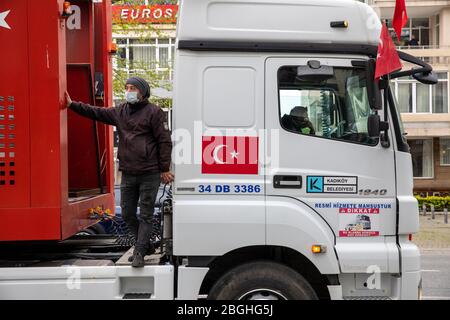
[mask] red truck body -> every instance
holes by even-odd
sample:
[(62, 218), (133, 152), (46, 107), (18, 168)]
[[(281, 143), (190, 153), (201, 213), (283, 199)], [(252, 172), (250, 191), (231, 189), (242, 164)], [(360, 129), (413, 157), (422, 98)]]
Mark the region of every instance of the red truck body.
[(79, 116), (66, 108), (64, 93), (67, 89), (74, 101), (81, 101), (100, 106), (112, 106), (111, 7), (110, 1), (71, 1), (73, 14), (67, 18), (63, 16), (64, 0), (1, 0), (0, 5), (0, 224), (0, 241), (53, 240), (65, 239), (96, 222), (90, 218), (89, 209), (97, 207), (114, 210), (113, 128)]

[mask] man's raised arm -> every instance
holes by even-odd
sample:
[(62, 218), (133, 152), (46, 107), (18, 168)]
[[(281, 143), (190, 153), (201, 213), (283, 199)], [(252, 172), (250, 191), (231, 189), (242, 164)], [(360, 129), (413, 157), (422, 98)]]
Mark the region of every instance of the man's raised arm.
[(81, 102), (73, 102), (70, 97), (66, 91), (65, 96), (66, 94), (67, 107), (69, 108), (78, 114), (85, 117), (105, 123), (111, 125), (117, 125), (117, 110), (114, 108), (109, 108), (92, 106)]

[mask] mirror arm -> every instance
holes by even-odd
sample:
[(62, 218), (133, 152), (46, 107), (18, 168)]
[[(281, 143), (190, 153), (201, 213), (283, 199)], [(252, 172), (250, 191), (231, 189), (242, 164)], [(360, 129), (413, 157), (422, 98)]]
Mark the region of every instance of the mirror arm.
[(410, 76), (415, 74), (422, 73), (426, 74), (431, 72), (433, 70), (431, 66), (427, 63), (420, 59), (411, 55), (401, 51), (397, 51), (399, 56), (401, 60), (420, 66), (422, 68), (413, 68), (409, 70), (394, 73), (390, 75), (390, 79), (393, 79), (405, 76)]
[(394, 73), (390, 75), (390, 79), (393, 79), (406, 76), (411, 76), (415, 74), (423, 73), (427, 73), (432, 72), (426, 68), (412, 68), (412, 69), (404, 71)]
[(422, 72), (430, 72), (432, 71), (432, 67), (427, 63), (420, 59), (416, 57), (401, 51), (398, 51), (399, 57), (404, 61), (420, 66), (426, 69)]

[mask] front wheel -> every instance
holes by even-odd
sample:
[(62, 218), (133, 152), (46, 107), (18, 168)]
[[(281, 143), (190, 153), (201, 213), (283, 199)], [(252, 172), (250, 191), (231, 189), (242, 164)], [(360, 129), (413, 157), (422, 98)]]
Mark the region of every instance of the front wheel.
[(224, 275), (213, 285), (208, 296), (209, 300), (316, 300), (317, 296), (314, 290), (304, 277), (289, 267), (281, 264), (268, 261), (258, 261), (256, 262), (246, 263), (231, 270)]

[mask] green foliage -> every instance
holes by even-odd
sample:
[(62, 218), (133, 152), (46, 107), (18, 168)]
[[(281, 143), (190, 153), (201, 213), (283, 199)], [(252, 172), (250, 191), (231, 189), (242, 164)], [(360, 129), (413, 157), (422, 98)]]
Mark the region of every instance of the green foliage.
[[(171, 108), (172, 104), (171, 99), (164, 99), (153, 95), (154, 88), (162, 88), (171, 91), (172, 87), (171, 81), (169, 81), (170, 77), (171, 67), (166, 71), (156, 71), (156, 62), (127, 59), (122, 48), (118, 48), (118, 54), (114, 57), (116, 64), (113, 73), (113, 91), (115, 96), (123, 101), (125, 93), (125, 84), (127, 79), (131, 76), (138, 76), (147, 80), (152, 90), (151, 101), (165, 108)], [(162, 39), (164, 36), (164, 29), (157, 25), (147, 24), (142, 24), (136, 21), (115, 21), (113, 24), (113, 33), (126, 37), (132, 36), (135, 42), (144, 44), (153, 42), (155, 37)], [(141, 0), (125, 0), (123, 1), (113, 1), (114, 5), (121, 5), (140, 6), (145, 2)], [(179, 1), (175, 1), (159, 0), (161, 1), (150, 0), (148, 5), (159, 4), (177, 4)]]
[[(172, 84), (166, 79), (169, 79), (169, 74), (170, 70), (163, 72), (156, 72), (154, 64), (143, 61), (134, 61), (116, 56), (117, 66), (113, 71), (113, 89), (115, 96), (124, 100), (126, 80), (131, 76), (137, 76), (146, 79), (152, 89), (157, 88), (163, 88), (170, 91), (172, 86)], [(133, 72), (129, 72), (126, 70), (133, 70)], [(158, 97), (154, 98), (158, 100)]]
[(415, 196), (419, 203), (419, 209), (422, 209), (423, 204), (426, 204), (428, 208), (430, 205), (434, 205), (436, 211), (437, 210), (442, 210), (445, 208), (449, 208), (450, 202), (450, 196), (442, 197), (436, 196), (432, 196), (422, 197), (418, 195), (416, 196)]
[(171, 109), (172, 107), (172, 99), (167, 99), (155, 97), (154, 96), (150, 98), (150, 101), (155, 104), (164, 109)]

